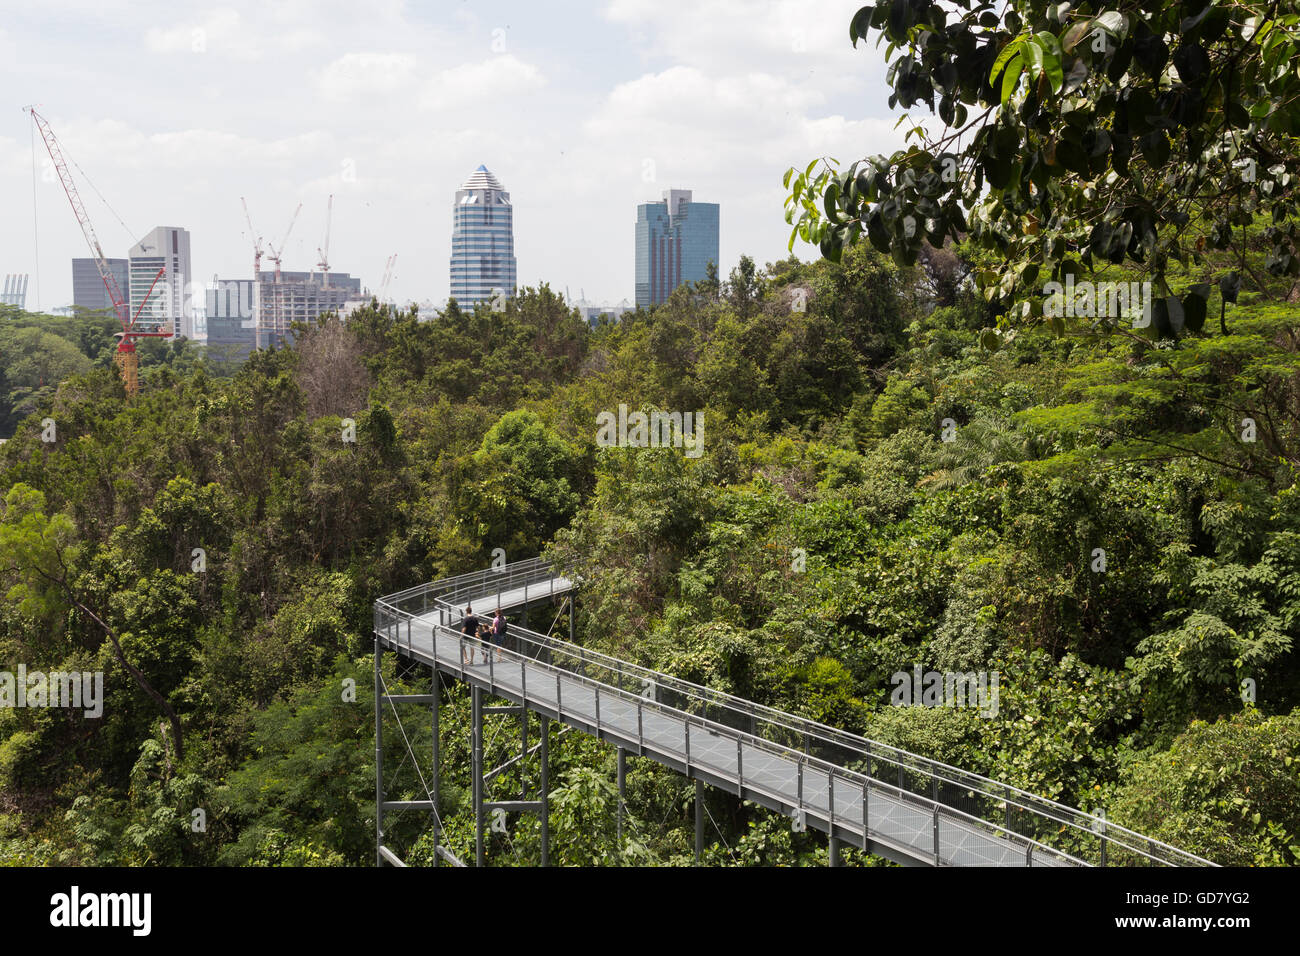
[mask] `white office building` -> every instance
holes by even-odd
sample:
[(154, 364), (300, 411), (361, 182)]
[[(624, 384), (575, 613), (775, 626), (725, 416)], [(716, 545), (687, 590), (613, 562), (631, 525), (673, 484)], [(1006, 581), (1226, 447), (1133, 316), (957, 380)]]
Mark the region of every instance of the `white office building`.
[(133, 315), (139, 313), (137, 329), (148, 330), (170, 326), (174, 334), (192, 339), (196, 337), (190, 285), (192, 280), (190, 232), (180, 227), (157, 227), (131, 247), (129, 255), (129, 298)]
[(479, 303), (490, 302), (497, 296), (513, 297), (516, 290), (517, 265), (513, 247), (513, 222), (510, 195), (496, 178), (484, 165), (480, 165), (457, 192), (453, 212), (452, 254), (450, 264), (451, 295), (461, 307), (471, 309)]

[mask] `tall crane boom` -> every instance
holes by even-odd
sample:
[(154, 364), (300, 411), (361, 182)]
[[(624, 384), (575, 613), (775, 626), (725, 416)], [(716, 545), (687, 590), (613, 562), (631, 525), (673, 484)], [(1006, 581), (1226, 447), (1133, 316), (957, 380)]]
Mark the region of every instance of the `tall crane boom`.
[(138, 390), (138, 359), (134, 339), (144, 337), (172, 337), (173, 331), (165, 325), (161, 332), (137, 332), (134, 327), (145, 305), (149, 300), (158, 281), (166, 272), (165, 266), (156, 274), (135, 315), (131, 315), (129, 305), (108, 265), (99, 241), (71, 174), (59, 143), (47, 121), (33, 107), (26, 107), (41, 134), (53, 164), (86, 240), (122, 328), (119, 344), (114, 356), (114, 363), (120, 370), (128, 396), (134, 396)]
[(275, 262), (275, 280), (278, 282), (280, 278), (282, 254), (302, 207), (300, 202), (295, 210), (285, 234), (284, 238), (278, 247), (270, 246), (271, 254), (269, 257)]
[(323, 282), (323, 287), (329, 288), (329, 268), (328, 255), (332, 214), (332, 207), (333, 195), (330, 194), (327, 206), (327, 213), (323, 246), (317, 248), (320, 259), (317, 266), (322, 270)]
[(41, 134), (53, 164), (92, 254), (101, 278), (104, 283), (124, 331), (129, 331), (130, 323), (129, 307), (107, 263), (99, 241), (86, 211), (59, 144), (47, 121), (31, 106), (27, 109)]
[(261, 315), (260, 292), (261, 285), (260, 274), (260, 267), (263, 254), (262, 243), (262, 237), (258, 235), (253, 227), (245, 198), (241, 196), (241, 202), (248, 226), (250, 238), (253, 244), (254, 260), (254, 267), (252, 277), (252, 300), (254, 337), (255, 347), (260, 350), (263, 346), (263, 327)]
[(379, 293), (378, 300), (381, 305), (385, 303), (389, 285), (393, 276), (393, 271), (397, 257), (396, 252), (388, 258)]
[(260, 264), (263, 253), (262, 246), (262, 237), (257, 235), (252, 225), (245, 197), (241, 197), (241, 201), (249, 230), (250, 239), (253, 243), (254, 251), (254, 278), (256, 281), (260, 268)]

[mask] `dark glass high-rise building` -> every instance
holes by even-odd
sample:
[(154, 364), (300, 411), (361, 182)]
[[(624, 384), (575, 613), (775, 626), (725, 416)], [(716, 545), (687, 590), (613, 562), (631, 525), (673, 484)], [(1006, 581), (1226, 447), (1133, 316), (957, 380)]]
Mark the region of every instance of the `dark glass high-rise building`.
[[(75, 307), (98, 311), (103, 310), (116, 319), (109, 293), (98, 270), (95, 259), (90, 258), (72, 258), (73, 278), (73, 303)], [(129, 284), (129, 261), (125, 259), (105, 259), (108, 267), (128, 305), (130, 293)]]
[(451, 295), (461, 307), (472, 308), (480, 302), (491, 302), (496, 294), (515, 295), (517, 267), (513, 249), (513, 219), (509, 193), (484, 165), (480, 165), (457, 192), (453, 214), (452, 253), (450, 263)]
[(720, 208), (718, 204), (693, 202), (691, 190), (665, 190), (663, 201), (638, 204), (636, 227), (636, 306), (646, 307), (663, 303), (682, 282), (697, 282), (706, 279), (708, 263), (718, 264)]

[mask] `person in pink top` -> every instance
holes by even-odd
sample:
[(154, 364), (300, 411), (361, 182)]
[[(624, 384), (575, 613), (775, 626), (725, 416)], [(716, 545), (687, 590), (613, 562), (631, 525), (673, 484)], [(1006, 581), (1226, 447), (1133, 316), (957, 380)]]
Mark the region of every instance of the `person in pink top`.
[(505, 645), (507, 633), (507, 623), (499, 607), (491, 624), (491, 633), (492, 643), (496, 645), (497, 649), (497, 660), (501, 661), (503, 657), (503, 649)]

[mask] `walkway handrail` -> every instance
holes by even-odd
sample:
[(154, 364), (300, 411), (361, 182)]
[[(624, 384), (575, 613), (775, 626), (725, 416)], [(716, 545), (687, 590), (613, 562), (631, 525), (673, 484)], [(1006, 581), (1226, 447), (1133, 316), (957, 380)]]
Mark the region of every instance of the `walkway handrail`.
[[(616, 683), (599, 680), (586, 673), (586, 650), (526, 629), (511, 626), (510, 637), (533, 646), (538, 654), (524, 654), (512, 649), (497, 648), (502, 657), (526, 666), (530, 659), (552, 670), (563, 671), (569, 679), (593, 688), (604, 689), (607, 701), (611, 694), (622, 700), (678, 718), (688, 725), (739, 740), (752, 749), (759, 749), (786, 759), (797, 758), (806, 767), (814, 767), (827, 775), (828, 780), (848, 782), (858, 789), (869, 787), (872, 793), (886, 792), (900, 802), (913, 804), (984, 830), (1025, 847), (1027, 855), (1036, 851), (1064, 862), (1087, 866), (1085, 861), (1035, 839), (921, 794), (914, 793), (889, 782), (798, 751), (762, 737), (683, 711), (629, 690)], [(463, 678), (468, 673), (464, 661), (465, 635), (449, 626), (422, 622), (422, 626), (430, 626), (433, 631), (458, 642), (460, 664), (456, 669)], [(774, 798), (782, 795), (768, 790), (752, 779), (745, 780), (742, 766), (734, 780), (745, 790), (763, 791)], [(829, 825), (835, 822), (829, 800), (827, 812), (808, 804), (801, 808), (805, 815), (822, 819)], [(567, 662), (554, 660), (554, 652), (575, 652)], [(563, 702), (556, 700), (557, 710), (564, 711)], [(484, 675), (481, 664), (476, 675), (481, 679)], [(871, 839), (880, 839), (880, 834), (871, 834)], [(595, 696), (599, 708), (598, 689)], [(612, 729), (607, 723), (604, 731)]]
[[(437, 608), (442, 610), (441, 623), (450, 623), (459, 615), (464, 604), (474, 601), (490, 600), (492, 593), (501, 594), (523, 587), (527, 600), (535, 599), (527, 594), (527, 588), (548, 584), (552, 594), (554, 578), (550, 563), (534, 558), (445, 579), (404, 593), (402, 599), (412, 601), (419, 596), (425, 612)], [(535, 596), (544, 596), (540, 589)]]
[[(589, 663), (657, 684), (657, 696), (666, 688), (697, 702), (760, 718), (763, 723), (823, 741), (830, 746), (848, 749), (869, 765), (882, 762), (899, 769), (922, 774), (926, 779), (968, 790), (977, 790), (1003, 808), (1013, 807), (1087, 833), (1092, 838), (1103, 828), (1109, 842), (1158, 863), (1174, 865), (1205, 865), (1209, 862), (1129, 829), (979, 775), (875, 741), (667, 675), (556, 638), (511, 625), (511, 634), (526, 633), (530, 639)], [(1158, 850), (1172, 851), (1177, 861), (1164, 859)], [(977, 817), (1002, 831), (1007, 827)], [(950, 802), (944, 803), (954, 810), (969, 813)], [(692, 713), (690, 708), (673, 708)], [(811, 757), (815, 756), (808, 748), (804, 751)], [(949, 794), (954, 800), (961, 794)]]
[[(672, 695), (679, 697), (673, 709), (707, 719), (711, 707), (719, 720), (713, 722), (736, 732), (748, 723), (748, 733), (756, 739), (788, 740), (794, 734), (808, 759), (835, 758), (830, 764), (840, 769), (863, 762), (872, 781), (883, 782), (871, 769), (882, 762), (895, 770), (902, 790), (910, 774), (928, 787), (929, 796), (913, 792), (913, 797), (938, 801), (946, 807), (1023, 838), (1040, 837), (1062, 843), (1054, 852), (1090, 857), (1100, 864), (1133, 862), (1124, 858), (1126, 852), (1156, 863), (1168, 865), (1213, 865), (1208, 861), (1134, 831), (1051, 800), (932, 759), (656, 671), (511, 624), (510, 632), (550, 655), (563, 654), (579, 662), (584, 674), (590, 664), (617, 675), (616, 686), (635, 682), (638, 694), (652, 687), (655, 701), (673, 707)], [(375, 630), (387, 632), (388, 622), (381, 623), (381, 608), (391, 613), (400, 633), (403, 618), (409, 635), (412, 619), (437, 609), (440, 625), (454, 625), (463, 599), (483, 600), (491, 594), (550, 581), (553, 589), (555, 576), (550, 563), (534, 559), (423, 585), (381, 599), (375, 603)], [(995, 814), (1004, 818), (1001, 824), (989, 821)], [(759, 723), (773, 738), (760, 736)], [(547, 592), (539, 587), (538, 598)]]

